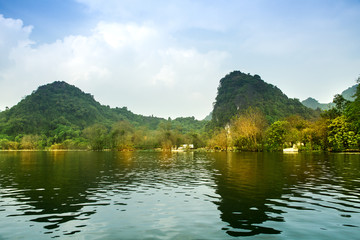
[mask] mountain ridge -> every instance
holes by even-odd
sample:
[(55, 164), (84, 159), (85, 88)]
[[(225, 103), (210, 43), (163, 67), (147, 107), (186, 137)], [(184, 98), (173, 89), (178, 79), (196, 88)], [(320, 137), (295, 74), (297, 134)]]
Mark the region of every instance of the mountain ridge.
[[(328, 110), (334, 107), (336, 105), (333, 103), (319, 103), (319, 101), (311, 97), (310, 97), (300, 102), (305, 106), (315, 110), (316, 109), (318, 108), (322, 110)], [(340, 95), (342, 95), (345, 99), (350, 101), (354, 101), (354, 96), (356, 92), (356, 87), (357, 89), (358, 84), (356, 84), (352, 86), (343, 91)]]
[(262, 80), (258, 74), (252, 75), (243, 73), (240, 71), (233, 71), (220, 80), (218, 91), (215, 101), (213, 110), (212, 119), (213, 123), (217, 126), (223, 126), (229, 122), (233, 117), (245, 111), (250, 107), (259, 109), (265, 116), (269, 123), (293, 115), (299, 115), (305, 118), (311, 118), (317, 115), (315, 111), (306, 107), (297, 99), (288, 98), (279, 88)]
[[(118, 121), (127, 121), (136, 127), (145, 126), (149, 129), (156, 129), (160, 122), (167, 121), (166, 119), (152, 116), (145, 116), (131, 112), (125, 107), (110, 108), (109, 106), (102, 105), (96, 101), (93, 95), (84, 92), (80, 89), (63, 81), (56, 81), (41, 86), (23, 99), (17, 104), (11, 108), (0, 113), (0, 133), (14, 135), (19, 133), (26, 134), (44, 134), (46, 135), (60, 125), (72, 126), (75, 129), (82, 129), (96, 123), (101, 123), (108, 126)], [(319, 111), (315, 111), (305, 106), (297, 99), (288, 98), (279, 88), (262, 80), (260, 76), (256, 74), (254, 75), (246, 74), (239, 71), (232, 71), (221, 79), (219, 84), (218, 91), (214, 104), (213, 110), (206, 119), (201, 121), (197, 120), (192, 117), (186, 118), (178, 118), (170, 121), (178, 126), (185, 124), (188, 132), (193, 128), (200, 128), (204, 125), (203, 122), (211, 122), (213, 126), (223, 126), (227, 123), (235, 116), (247, 110), (249, 107), (256, 108), (262, 111), (269, 123), (285, 118), (291, 115), (299, 115), (307, 119), (312, 118), (319, 115)], [(315, 103), (316, 99), (310, 99)]]
[(30, 134), (37, 133), (47, 133), (44, 129), (50, 130), (55, 128), (59, 124), (81, 129), (96, 123), (105, 123), (107, 126), (114, 122), (124, 120), (130, 121), (139, 124), (146, 124), (152, 127), (164, 119), (153, 117), (147, 117), (135, 114), (130, 111), (125, 107), (121, 108), (112, 108), (102, 105), (94, 99), (93, 95), (84, 92), (78, 88), (63, 81), (55, 81), (55, 82), (40, 86), (34, 91), (23, 99), (17, 104), (11, 108), (0, 113), (0, 128), (2, 132), (11, 135), (17, 132)]

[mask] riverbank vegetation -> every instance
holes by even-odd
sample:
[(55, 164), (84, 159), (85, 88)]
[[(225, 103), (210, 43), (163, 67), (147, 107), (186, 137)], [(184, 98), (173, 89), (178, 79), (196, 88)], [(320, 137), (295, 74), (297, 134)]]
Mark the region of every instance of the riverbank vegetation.
[(236, 71), (228, 75), (221, 80), (214, 108), (212, 120), (199, 121), (193, 117), (169, 119), (138, 115), (133, 113), (125, 108), (113, 108), (101, 105), (89, 94), (83, 93), (80, 89), (62, 82), (56, 82), (41, 87), (25, 98), (17, 105), (0, 113), (0, 150), (103, 150), (126, 151), (156, 149), (167, 151), (186, 144), (193, 144), (195, 148), (200, 148), (206, 150), (229, 151), (280, 151), (285, 148), (295, 146), (301, 150), (310, 151), (356, 151), (360, 149), (360, 89), (358, 85), (353, 101), (346, 100), (342, 95), (335, 95), (332, 108), (324, 111), (308, 109), (295, 99), (289, 99), (277, 88), (262, 81), (258, 75), (253, 76)]
[(308, 151), (359, 151), (360, 147), (360, 88), (358, 84), (354, 101), (349, 101), (340, 95), (336, 95), (333, 100), (334, 106), (328, 110), (322, 111), (319, 117), (311, 119), (306, 119), (298, 115), (292, 115), (269, 124), (265, 121), (265, 115), (258, 109), (249, 108), (246, 112), (235, 117), (223, 128), (218, 129), (209, 141), (208, 146), (213, 149), (224, 150), (265, 151), (279, 151), (285, 148), (295, 146), (301, 150)]
[(154, 130), (144, 127), (136, 127), (127, 121), (119, 121), (115, 123), (110, 127), (100, 123), (97, 123), (85, 128), (82, 130), (63, 125), (59, 125), (50, 135), (40, 134), (20, 134), (16, 136), (11, 136), (4, 134), (0, 134), (0, 150), (19, 150), (23, 149), (32, 150), (36, 149), (41, 150), (102, 150), (106, 149), (120, 151), (130, 151), (138, 149), (144, 150), (147, 149), (156, 149), (171, 150), (172, 147), (179, 146), (183, 144), (194, 144), (195, 148), (205, 147), (206, 143), (204, 133), (202, 129), (188, 131), (180, 126), (175, 124), (173, 120), (165, 120), (159, 123), (158, 128)]

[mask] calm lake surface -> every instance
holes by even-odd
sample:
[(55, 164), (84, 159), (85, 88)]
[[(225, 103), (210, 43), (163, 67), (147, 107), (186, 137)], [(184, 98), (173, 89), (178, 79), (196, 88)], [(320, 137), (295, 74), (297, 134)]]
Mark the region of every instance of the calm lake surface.
[(232, 239), (246, 237), (246, 239), (360, 239), (360, 154), (327, 154), (237, 153), (153, 153), (141, 152), (126, 153), (112, 152), (0, 152), (0, 239), (49, 239), (53, 238), (66, 239)]

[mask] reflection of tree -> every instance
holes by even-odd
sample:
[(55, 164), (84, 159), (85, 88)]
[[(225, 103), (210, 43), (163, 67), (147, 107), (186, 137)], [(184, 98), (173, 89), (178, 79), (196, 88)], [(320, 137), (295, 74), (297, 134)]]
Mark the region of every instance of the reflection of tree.
[[(173, 154), (169, 152), (151, 152), (147, 153), (125, 152), (69, 152), (55, 151), (53, 152), (0, 152), (0, 189), (7, 189), (0, 192), (0, 211), (4, 209), (0, 216), (5, 216), (16, 221), (23, 217), (30, 221), (40, 223), (45, 229), (45, 233), (59, 236), (62, 229), (62, 235), (74, 234), (80, 231), (86, 225), (86, 220), (96, 213), (99, 206), (113, 204), (119, 206), (127, 204), (120, 199), (130, 199), (132, 192), (139, 191), (139, 187), (143, 185), (158, 188), (157, 183), (171, 187), (175, 185), (187, 185), (189, 180), (204, 173), (193, 165), (194, 153), (183, 153)], [(8, 206), (6, 202), (1, 202), (4, 196), (16, 204), (16, 211), (7, 214)], [(71, 221), (75, 224), (64, 224), (70, 222)], [(120, 196), (112, 198), (115, 194)], [(65, 226), (73, 226), (69, 229)]]
[(283, 181), (281, 173), (277, 174), (282, 167), (280, 162), (269, 162), (264, 160), (264, 155), (259, 152), (254, 160), (254, 154), (249, 155), (245, 154), (228, 153), (219, 155), (214, 167), (222, 174), (215, 174), (215, 179), (217, 186), (217, 193), (221, 196), (221, 200), (218, 204), (218, 208), (221, 212), (221, 216), (222, 220), (229, 223), (231, 229), (227, 229), (227, 233), (232, 236), (248, 236), (260, 234), (279, 234), (281, 231), (269, 227), (265, 227), (263, 223), (267, 221), (283, 221), (282, 217), (272, 217), (271, 215), (282, 213), (267, 205), (267, 199), (274, 198), (279, 198), (283, 192)]
[[(81, 225), (71, 224), (63, 224), (70, 221), (84, 225), (80, 220), (85, 220), (97, 211), (98, 206), (110, 204), (121, 206), (129, 203), (121, 196), (131, 199), (131, 192), (143, 191), (144, 188), (153, 188), (161, 191), (161, 187), (175, 188), (181, 186), (192, 187), (204, 184), (201, 179), (211, 182), (220, 198), (216, 203), (221, 213), (221, 220), (229, 224), (225, 230), (230, 236), (248, 236), (260, 234), (276, 234), (283, 231), (276, 222), (285, 221), (283, 212), (290, 208), (301, 209), (313, 203), (320, 204), (311, 200), (311, 193), (317, 197), (321, 196), (323, 190), (332, 189), (334, 194), (339, 193), (339, 186), (345, 198), (348, 191), (357, 192), (359, 188), (360, 164), (358, 156), (311, 154), (285, 155), (281, 153), (216, 153), (212, 154), (194, 153), (178, 153), (162, 152), (158, 153), (116, 152), (0, 152), (0, 216), (7, 216), (9, 220), (17, 220), (24, 216), (31, 221), (41, 223), (48, 233), (59, 234), (62, 226), (71, 225), (75, 228), (62, 234), (72, 234), (81, 230)], [(8, 201), (3, 199), (11, 199), (17, 209), (8, 215)], [(305, 205), (297, 204), (303, 200), (307, 201)], [(337, 203), (331, 202), (331, 206)], [(114, 198), (110, 197), (119, 194)]]
[[(63, 223), (73, 220), (84, 220), (96, 212), (95, 207), (89, 210), (84, 211), (84, 206), (97, 206), (98, 199), (96, 199), (97, 190), (102, 188), (102, 184), (101, 178), (105, 175), (109, 178), (113, 177), (112, 168), (119, 169), (116, 165), (128, 164), (131, 154), (125, 154), (121, 156), (114, 156), (115, 153), (93, 152), (16, 152), (5, 155), (0, 163), (0, 176), (1, 180), (0, 185), (2, 189), (11, 189), (5, 195), (14, 199), (18, 202), (19, 209), (16, 214), (8, 215), (8, 217), (16, 217), (24, 215), (29, 216), (35, 216), (30, 221), (45, 223), (44, 228), (49, 230), (58, 228)], [(124, 182), (128, 183), (132, 181), (127, 177)], [(121, 157), (121, 161), (116, 160)]]
[(306, 202), (305, 206), (320, 205), (315, 201), (305, 194), (310, 193), (320, 197), (326, 193), (321, 191), (325, 188), (333, 188), (337, 193), (339, 184), (344, 192), (353, 191), (358, 186), (353, 180), (359, 178), (359, 160), (351, 161), (349, 155), (321, 154), (310, 154), (284, 155), (280, 153), (219, 153), (213, 166), (216, 170), (214, 176), (217, 187), (217, 193), (221, 196), (221, 200), (216, 203), (221, 213), (221, 219), (230, 224), (227, 233), (232, 236), (250, 236), (260, 234), (279, 234), (282, 230), (269, 227), (271, 221), (281, 222), (286, 220), (282, 217), (284, 207), (300, 210), (312, 210), (301, 205), (293, 204), (290, 196), (298, 199), (294, 201)]

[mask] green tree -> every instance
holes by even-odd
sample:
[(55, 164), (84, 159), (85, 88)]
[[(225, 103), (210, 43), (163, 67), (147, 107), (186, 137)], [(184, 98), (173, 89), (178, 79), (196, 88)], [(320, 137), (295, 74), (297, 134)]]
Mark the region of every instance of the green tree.
[(278, 151), (283, 149), (286, 141), (286, 136), (289, 123), (286, 121), (275, 121), (269, 128), (266, 133), (266, 141), (268, 150), (274, 151)]
[(78, 138), (80, 135), (80, 130), (77, 130), (70, 126), (69, 126), (61, 124), (57, 125), (56, 129), (51, 132), (51, 136), (53, 136), (53, 141), (56, 143), (60, 143), (66, 140), (71, 139)]
[(301, 138), (301, 142), (305, 144), (304, 149), (307, 150), (327, 150), (329, 146), (328, 143), (328, 130), (329, 120), (325, 118), (320, 118), (316, 121), (309, 124), (306, 128), (302, 130)]
[(181, 144), (184, 141), (182, 136), (181, 135), (178, 131), (172, 129), (172, 125), (171, 121), (164, 121), (159, 124), (158, 135), (159, 142), (162, 149), (166, 151), (170, 151), (173, 146), (177, 146)]
[(185, 140), (187, 144), (193, 144), (195, 149), (198, 148), (205, 147), (206, 144), (204, 140), (205, 137), (204, 136), (199, 134), (199, 133), (194, 132), (190, 132), (186, 137), (186, 140)]
[(263, 141), (264, 134), (263, 134), (267, 125), (265, 117), (260, 110), (256, 109), (250, 107), (245, 113), (240, 115), (231, 122), (231, 136), (234, 142), (234, 146), (238, 148), (238, 149), (254, 151), (262, 149), (261, 145)]
[(134, 146), (135, 135), (134, 134), (134, 129), (132, 125), (127, 121), (120, 121), (113, 125), (113, 126), (110, 133), (110, 140), (112, 149), (119, 150), (132, 150)]
[(20, 148), (23, 149), (32, 150), (36, 149), (40, 149), (42, 147), (41, 144), (42, 140), (40, 136), (36, 135), (26, 135), (24, 136), (23, 136), (20, 142)]
[(5, 150), (9, 149), (9, 145), (7, 144), (9, 144), (9, 140), (4, 138), (3, 138), (1, 139), (0, 140), (0, 148), (1, 150)]
[(335, 151), (341, 151), (349, 149), (354, 149), (359, 147), (360, 137), (354, 130), (354, 126), (346, 120), (344, 116), (341, 116), (331, 121), (328, 127), (328, 136), (329, 146)]
[(355, 129), (357, 133), (360, 133), (360, 76), (357, 80), (358, 85), (356, 91), (355, 96), (354, 94), (355, 99), (353, 102), (349, 103), (344, 113), (348, 120), (354, 124)]
[(342, 95), (338, 94), (336, 95), (335, 95), (333, 99), (333, 104), (334, 102), (335, 106), (328, 110), (324, 111), (321, 115), (322, 117), (330, 119), (334, 119), (340, 116), (345, 112), (347, 108), (350, 104), (350, 101), (346, 100)]
[(207, 146), (212, 149), (217, 150), (227, 150), (232, 147), (232, 141), (229, 132), (229, 127), (226, 127), (222, 129), (215, 132), (211, 138), (209, 140)]
[(341, 114), (342, 114), (350, 102), (351, 101), (346, 100), (341, 94), (337, 94), (334, 96), (333, 103), (335, 104), (336, 108), (339, 112)]
[(102, 150), (106, 147), (107, 139), (107, 134), (108, 130), (107, 129), (104, 125), (100, 124), (95, 124), (91, 126), (84, 129), (83, 134), (88, 141), (89, 141), (90, 147), (93, 150)]

